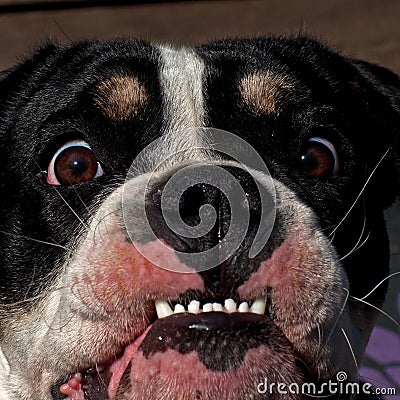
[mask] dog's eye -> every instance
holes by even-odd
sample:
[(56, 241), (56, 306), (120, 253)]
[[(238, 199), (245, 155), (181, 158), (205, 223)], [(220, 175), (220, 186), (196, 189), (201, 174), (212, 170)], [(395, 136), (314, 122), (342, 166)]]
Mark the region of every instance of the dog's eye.
[(333, 144), (327, 140), (319, 137), (314, 137), (309, 139), (302, 152), (300, 161), (301, 163), (301, 167), (307, 176), (323, 178), (335, 177), (338, 175), (339, 167), (339, 162), (336, 150)]
[(55, 153), (48, 167), (47, 174), (47, 183), (54, 185), (69, 185), (88, 181), (103, 175), (103, 170), (95, 155), (88, 144), (86, 142), (79, 140), (75, 140), (66, 143)]

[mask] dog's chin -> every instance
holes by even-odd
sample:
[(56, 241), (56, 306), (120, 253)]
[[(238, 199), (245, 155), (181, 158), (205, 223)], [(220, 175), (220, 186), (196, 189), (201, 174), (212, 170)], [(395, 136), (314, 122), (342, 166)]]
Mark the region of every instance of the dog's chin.
[(163, 399), (215, 399), (219, 398), (240, 399), (255, 399), (261, 396), (260, 383), (263, 388), (266, 381), (271, 383), (300, 384), (304, 381), (303, 367), (294, 354), (293, 347), (268, 315), (249, 313), (202, 312), (197, 314), (181, 313), (155, 320), (133, 343), (126, 346), (123, 353), (101, 367), (95, 366), (89, 370), (76, 375), (60, 388), (62, 393), (72, 399), (141, 399), (150, 398), (154, 400)]

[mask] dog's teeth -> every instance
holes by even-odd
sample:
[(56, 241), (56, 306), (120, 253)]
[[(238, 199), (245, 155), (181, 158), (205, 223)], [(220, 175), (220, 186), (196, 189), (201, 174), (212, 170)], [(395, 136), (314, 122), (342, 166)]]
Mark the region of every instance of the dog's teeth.
[(266, 309), (266, 301), (262, 298), (258, 298), (253, 303), (250, 308), (248, 302), (243, 302), (238, 305), (233, 299), (226, 299), (223, 306), (221, 303), (206, 303), (200, 308), (200, 302), (196, 300), (192, 300), (189, 304), (186, 311), (184, 306), (178, 303), (174, 307), (173, 312), (167, 301), (162, 300), (157, 300), (155, 301), (158, 318), (163, 318), (173, 314), (188, 312), (193, 314), (197, 314), (200, 312), (223, 312), (232, 313), (239, 312), (244, 313), (251, 312), (257, 314), (264, 314)]
[(232, 313), (236, 312), (236, 302), (232, 299), (226, 299), (224, 303), (225, 309), (229, 312), (227, 313)]
[(257, 314), (264, 314), (266, 309), (266, 302), (264, 299), (260, 298), (259, 298), (255, 300), (250, 308), (250, 312)]
[(222, 312), (223, 310), (223, 308), (221, 304), (219, 303), (214, 303), (212, 304), (213, 308), (213, 311)]
[(192, 300), (188, 306), (188, 309), (189, 313), (197, 314), (199, 312), (200, 306), (200, 302), (196, 300)]
[(245, 313), (249, 312), (249, 306), (247, 302), (242, 302), (239, 306), (238, 310), (239, 312), (243, 312)]
[(174, 308), (174, 313), (184, 313), (186, 311), (184, 306), (180, 304), (176, 304)]
[(155, 304), (157, 315), (159, 319), (167, 317), (173, 314), (173, 312), (167, 301), (161, 300), (157, 300), (156, 299)]

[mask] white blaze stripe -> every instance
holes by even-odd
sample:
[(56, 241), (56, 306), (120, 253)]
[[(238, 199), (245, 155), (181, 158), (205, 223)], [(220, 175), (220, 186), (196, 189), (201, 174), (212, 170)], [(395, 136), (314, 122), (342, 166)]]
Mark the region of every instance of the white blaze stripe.
[[(203, 61), (193, 50), (184, 48), (176, 49), (165, 46), (158, 46), (161, 56), (160, 78), (164, 105), (164, 112), (165, 134), (171, 134), (189, 128), (200, 127), (204, 126), (205, 117), (204, 112), (203, 83), (203, 78), (205, 66)], [(196, 138), (190, 138), (196, 142)]]
[[(0, 376), (7, 376), (10, 372), (10, 367), (8, 362), (5, 356), (0, 347)], [(1, 388), (1, 385), (0, 387)], [(0, 390), (1, 392), (1, 389)]]

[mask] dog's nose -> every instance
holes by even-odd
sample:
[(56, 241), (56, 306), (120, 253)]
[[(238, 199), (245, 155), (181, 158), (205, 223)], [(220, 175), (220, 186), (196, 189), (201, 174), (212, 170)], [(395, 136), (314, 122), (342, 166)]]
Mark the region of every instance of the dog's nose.
[(259, 187), (252, 174), (242, 167), (230, 165), (197, 164), (183, 167), (170, 173), (152, 184), (147, 203), (147, 216), (154, 233), (160, 239), (164, 241), (178, 252), (186, 265), (203, 271), (209, 281), (217, 286), (224, 278), (225, 265), (239, 253), (245, 253), (250, 247), (260, 224), (261, 212), (261, 203)]

